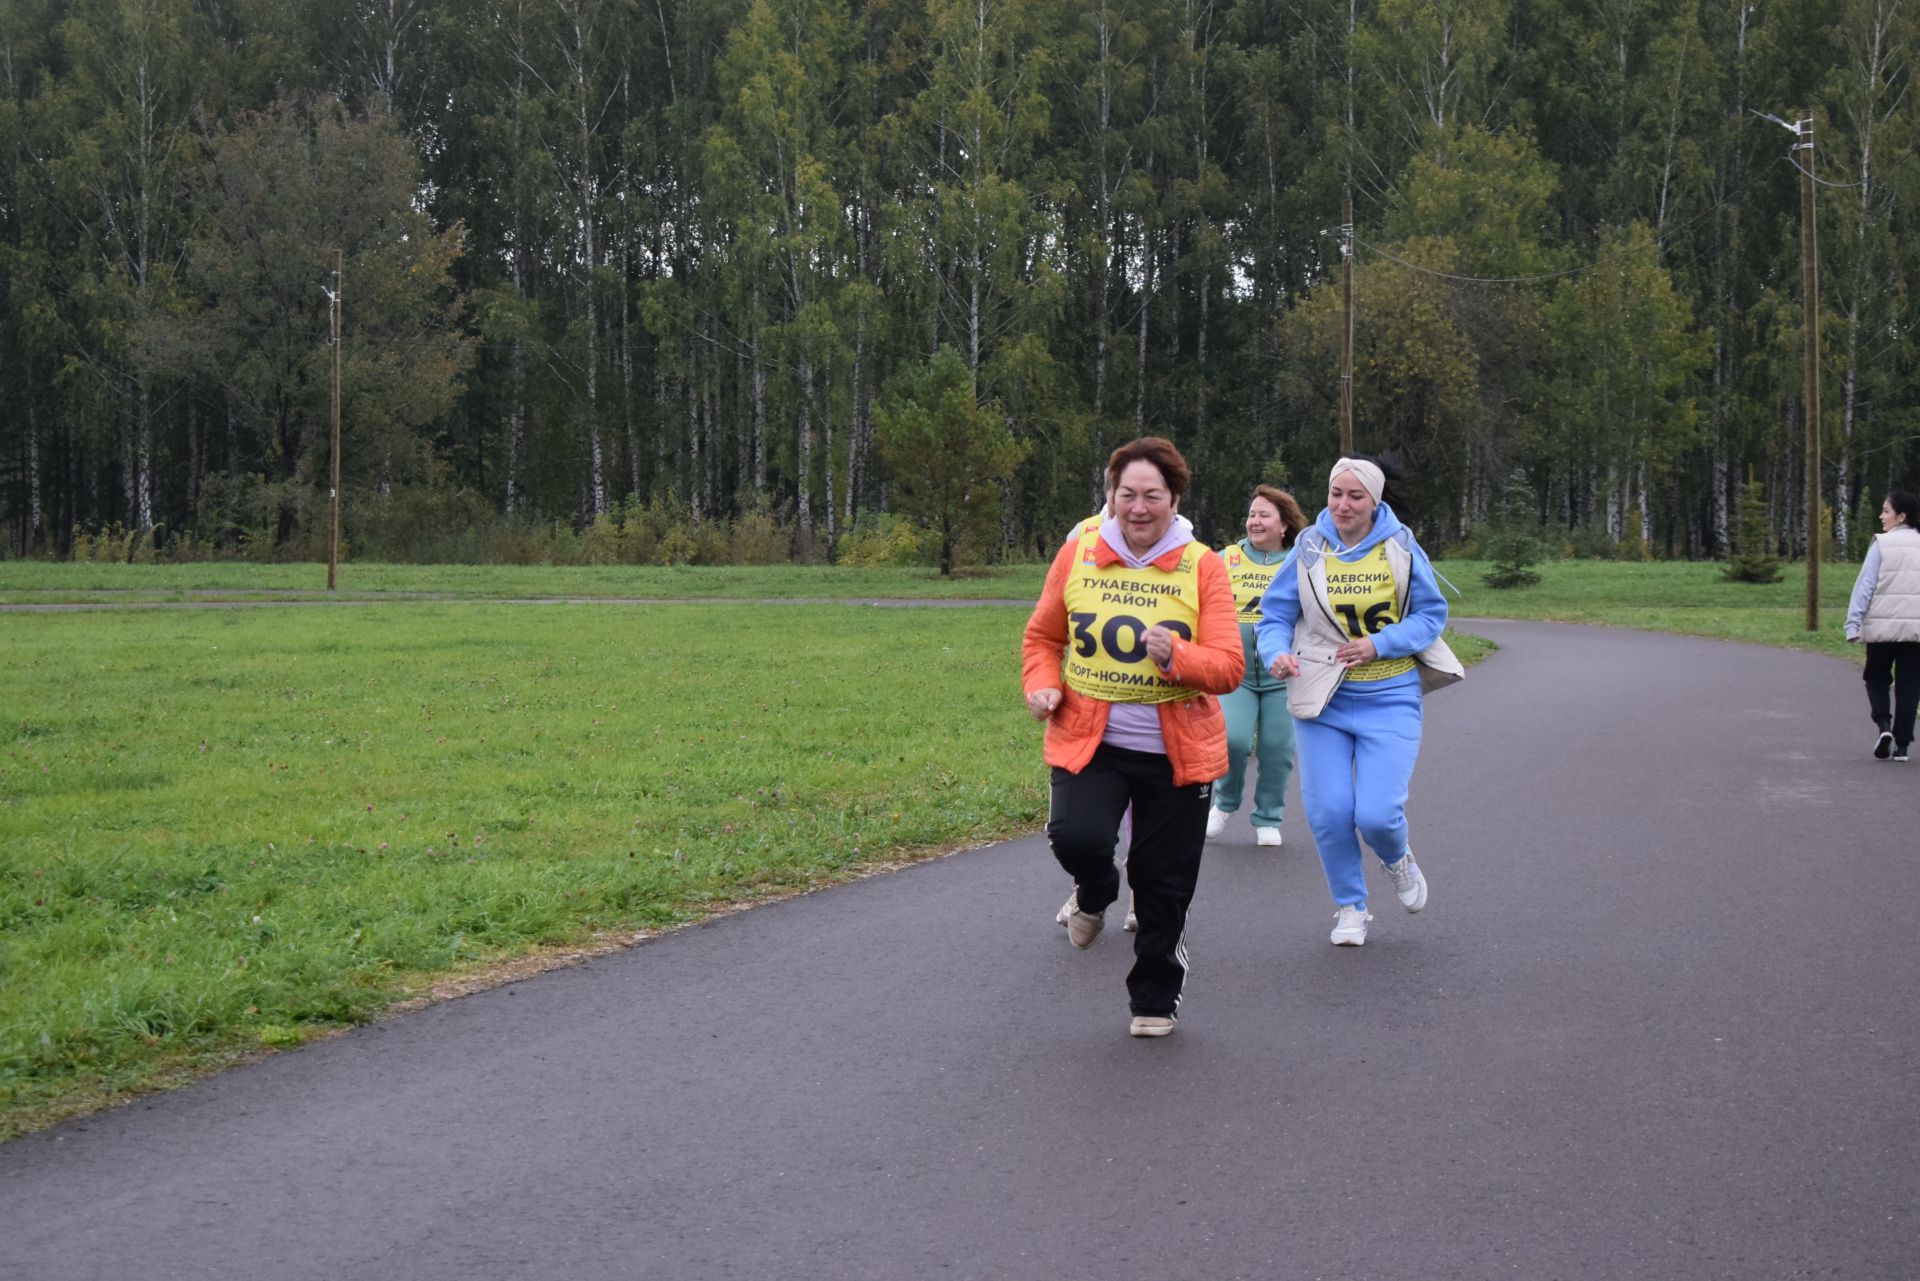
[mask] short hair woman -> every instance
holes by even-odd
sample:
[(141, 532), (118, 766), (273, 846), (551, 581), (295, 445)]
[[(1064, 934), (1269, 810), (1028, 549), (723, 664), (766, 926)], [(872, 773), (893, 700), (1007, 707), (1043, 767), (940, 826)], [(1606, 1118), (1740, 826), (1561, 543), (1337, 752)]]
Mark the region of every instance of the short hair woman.
[(1220, 557), (1193, 538), (1191, 525), (1177, 511), (1191, 479), (1186, 462), (1169, 441), (1146, 436), (1114, 450), (1107, 466), (1111, 516), (1060, 547), (1023, 637), (1023, 687), (1029, 713), (1047, 723), (1043, 757), (1051, 769), (1049, 837), (1055, 857), (1076, 885), (1060, 917), (1075, 948), (1091, 947), (1121, 886), (1113, 858), (1117, 826), (1130, 803), (1133, 815), (1127, 878), (1136, 895), (1135, 962), (1127, 978), (1133, 1037), (1159, 1037), (1173, 1032), (1187, 971), (1185, 929), (1204, 845), (1210, 783), (1226, 769), (1225, 728), (1217, 697), (1240, 684), (1244, 661), (1231, 593)]

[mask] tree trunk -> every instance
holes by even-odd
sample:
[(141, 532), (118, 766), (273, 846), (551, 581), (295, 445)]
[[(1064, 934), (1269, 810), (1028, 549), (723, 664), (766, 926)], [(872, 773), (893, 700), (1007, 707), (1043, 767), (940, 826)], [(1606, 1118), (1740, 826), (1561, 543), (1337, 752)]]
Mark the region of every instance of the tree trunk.
[(801, 560), (811, 564), (814, 558), (813, 539), (813, 512), (811, 499), (812, 435), (811, 402), (812, 368), (810, 359), (803, 356), (798, 363), (796, 375), (798, 393), (797, 406), (796, 518)]

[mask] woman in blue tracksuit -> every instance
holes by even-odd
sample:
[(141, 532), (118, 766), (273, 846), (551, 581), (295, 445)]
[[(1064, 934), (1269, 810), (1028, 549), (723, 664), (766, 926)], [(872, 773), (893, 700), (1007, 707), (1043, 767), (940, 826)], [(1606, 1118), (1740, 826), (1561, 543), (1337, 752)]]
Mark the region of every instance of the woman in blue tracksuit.
[(1331, 943), (1363, 945), (1370, 916), (1360, 843), (1363, 838), (1381, 860), (1405, 910), (1416, 913), (1425, 905), (1428, 886), (1410, 851), (1405, 806), (1421, 737), (1423, 666), (1439, 679), (1458, 679), (1461, 667), (1440, 639), (1448, 612), (1427, 556), (1387, 503), (1390, 465), (1364, 455), (1339, 459), (1329, 475), (1328, 505), (1298, 541), (1262, 598), (1257, 640), (1260, 661), (1274, 677), (1289, 680), (1304, 804), (1337, 912)]

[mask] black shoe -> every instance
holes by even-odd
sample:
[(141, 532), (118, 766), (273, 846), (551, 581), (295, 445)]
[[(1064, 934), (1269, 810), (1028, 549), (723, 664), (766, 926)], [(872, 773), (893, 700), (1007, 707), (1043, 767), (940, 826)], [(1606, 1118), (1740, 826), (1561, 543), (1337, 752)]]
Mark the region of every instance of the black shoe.
[[(1873, 751), (1874, 758), (1880, 760), (1887, 760), (1893, 755), (1894, 747), (1893, 737), (1890, 731), (1884, 731), (1880, 733)], [(1904, 751), (1901, 758), (1904, 759)]]
[(1901, 763), (1909, 762), (1909, 750), (1908, 745), (1903, 744), (1895, 746), (1891, 758), (1892, 762)]

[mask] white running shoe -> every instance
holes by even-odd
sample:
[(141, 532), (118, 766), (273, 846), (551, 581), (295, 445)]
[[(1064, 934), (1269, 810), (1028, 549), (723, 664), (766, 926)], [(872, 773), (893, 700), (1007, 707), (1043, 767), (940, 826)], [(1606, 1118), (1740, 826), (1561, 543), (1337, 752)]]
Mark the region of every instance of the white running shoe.
[(1393, 884), (1400, 902), (1409, 913), (1417, 913), (1425, 906), (1427, 899), (1427, 884), (1410, 850), (1398, 862), (1386, 865), (1385, 869)]
[(1083, 950), (1091, 946), (1104, 928), (1104, 915), (1096, 915), (1083, 912), (1077, 907), (1077, 888), (1056, 915), (1056, 921), (1066, 927), (1070, 941), (1075, 948)]
[(1210, 838), (1219, 836), (1224, 830), (1227, 824), (1229, 815), (1215, 807), (1210, 807), (1206, 824), (1205, 835)]
[(1173, 1018), (1158, 1016), (1136, 1016), (1131, 1020), (1130, 1033), (1135, 1038), (1152, 1037), (1163, 1037), (1171, 1034), (1175, 1028), (1175, 1022)]
[(1268, 847), (1279, 847), (1283, 844), (1281, 830), (1277, 827), (1255, 827), (1255, 842), (1257, 846)]
[(1366, 942), (1366, 924), (1374, 918), (1364, 908), (1341, 904), (1336, 914), (1336, 922), (1329, 941), (1336, 945), (1359, 946)]

